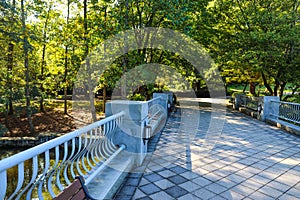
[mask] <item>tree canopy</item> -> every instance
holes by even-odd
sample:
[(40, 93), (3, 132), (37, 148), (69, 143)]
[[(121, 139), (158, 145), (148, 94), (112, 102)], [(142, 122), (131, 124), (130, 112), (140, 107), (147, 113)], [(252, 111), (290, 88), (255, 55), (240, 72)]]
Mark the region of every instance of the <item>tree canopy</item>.
[[(26, 101), (28, 117), (30, 119), (32, 106), (29, 102), (38, 98), (40, 111), (44, 112), (43, 103), (44, 99), (50, 96), (62, 95), (65, 100), (65, 114), (67, 114), (67, 96), (71, 94), (79, 68), (86, 62), (87, 55), (95, 48), (111, 37), (127, 30), (139, 30), (146, 27), (157, 27), (166, 28), (178, 31), (196, 41), (205, 48), (218, 66), (226, 85), (233, 83), (250, 83), (252, 95), (258, 95), (255, 89), (257, 85), (264, 86), (269, 94), (282, 97), (285, 89), (290, 87), (294, 94), (300, 87), (300, 36), (299, 0), (258, 0), (254, 1), (242, 0), (126, 0), (23, 0), (1, 0), (0, 5), (0, 48), (2, 52), (0, 56), (0, 85), (1, 103), (6, 106), (6, 114), (14, 114), (14, 104), (21, 101)], [(206, 87), (206, 83), (200, 73), (186, 60), (176, 53), (158, 49), (144, 48), (129, 52), (114, 60), (109, 69), (99, 77), (95, 88), (89, 88), (90, 101), (93, 102), (92, 92), (100, 91), (105, 101), (107, 92), (115, 88), (116, 84), (123, 75), (136, 67), (151, 63), (157, 63), (171, 67), (188, 82), (188, 87), (193, 89), (198, 93)], [(163, 80), (158, 80), (156, 84), (149, 84), (147, 89), (152, 90)], [(123, 97), (132, 96), (136, 89), (128, 94), (122, 93)], [(172, 77), (174, 80), (179, 77)]]

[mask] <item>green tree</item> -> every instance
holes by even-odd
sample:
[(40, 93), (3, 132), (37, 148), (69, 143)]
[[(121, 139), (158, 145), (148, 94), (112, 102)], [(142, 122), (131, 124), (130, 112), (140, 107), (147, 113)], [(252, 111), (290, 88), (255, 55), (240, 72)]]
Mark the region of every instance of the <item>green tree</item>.
[(30, 88), (29, 84), (30, 80), (29, 73), (29, 58), (28, 56), (29, 50), (28, 35), (26, 24), (24, 0), (21, 0), (21, 10), (22, 28), (22, 37), (23, 41), (24, 59), (25, 75), (26, 87), (25, 85), (26, 104), (27, 117), (28, 119), (30, 129), (30, 133), (34, 135), (35, 131), (32, 119), (32, 112), (30, 102)]
[(213, 14), (215, 23), (214, 26), (217, 31), (217, 36), (219, 39), (220, 43), (216, 48), (219, 56), (218, 61), (223, 70), (230, 69), (238, 70), (243, 74), (247, 73), (251, 84), (253, 79), (261, 81), (271, 95), (282, 97), (286, 85), (294, 79), (298, 78), (299, 74), (294, 74), (297, 64), (296, 58), (299, 57), (299, 26), (298, 18), (299, 14), (299, 2), (294, 0), (281, 1), (277, 0), (257, 1), (251, 1), (241, 0), (237, 1), (231, 0), (215, 0), (211, 5), (210, 12)]

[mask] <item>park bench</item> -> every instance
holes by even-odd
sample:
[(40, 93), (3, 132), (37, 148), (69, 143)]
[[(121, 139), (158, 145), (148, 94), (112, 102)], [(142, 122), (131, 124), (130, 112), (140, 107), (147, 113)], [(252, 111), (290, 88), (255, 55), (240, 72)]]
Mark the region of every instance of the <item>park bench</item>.
[(93, 198), (89, 195), (87, 187), (84, 184), (84, 178), (81, 176), (77, 176), (73, 182), (60, 193), (53, 199), (56, 200), (94, 200), (94, 198)]

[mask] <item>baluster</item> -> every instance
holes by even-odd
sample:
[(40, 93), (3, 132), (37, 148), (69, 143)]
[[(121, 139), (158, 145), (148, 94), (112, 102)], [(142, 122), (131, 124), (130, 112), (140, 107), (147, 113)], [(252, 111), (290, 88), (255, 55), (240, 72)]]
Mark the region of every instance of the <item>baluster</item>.
[(90, 151), (91, 158), (94, 164), (97, 165), (98, 161), (97, 162), (95, 158), (99, 158), (98, 157), (96, 153), (96, 148), (98, 144), (98, 136), (97, 138), (98, 132), (98, 127), (94, 129), (94, 138), (93, 145)]
[[(34, 156), (32, 159), (33, 163), (33, 166), (32, 179), (31, 178), (32, 183), (35, 181), (38, 174), (38, 156)], [(32, 192), (32, 191), (35, 187), (35, 184), (31, 186), (27, 193), (26, 198), (28, 200), (33, 199), (31, 198)]]
[[(53, 167), (52, 171), (49, 176), (49, 178), (47, 184), (48, 190), (52, 198), (54, 198), (56, 196), (54, 192), (53, 191), (52, 186), (52, 182), (53, 176), (55, 173), (56, 172), (59, 161), (59, 157), (60, 155), (59, 150), (59, 146), (56, 146), (55, 149), (55, 163)], [(60, 172), (60, 169), (57, 171)]]
[(22, 163), (18, 164), (18, 181), (17, 186), (15, 190), (12, 195), (7, 199), (9, 200), (14, 199), (16, 198), (14, 198), (21, 188), (23, 184), (24, 180), (24, 162), (20, 162)]
[(104, 149), (103, 149), (105, 153), (109, 156), (114, 152), (109, 148), (108, 142), (106, 139), (104, 142)]
[[(60, 164), (60, 166), (56, 174), (56, 186), (58, 187), (60, 191), (62, 191), (64, 187), (61, 182), (61, 178), (60, 177), (61, 171), (66, 164), (67, 164), (66, 161), (68, 153), (68, 142), (65, 142), (64, 145), (64, 156)], [(71, 184), (71, 183), (68, 178), (68, 176), (64, 173), (63, 172), (64, 178), (65, 180), (68, 185)]]
[(6, 195), (7, 183), (7, 171), (5, 170), (3, 171), (1, 171), (0, 174), (1, 185), (0, 190), (0, 199), (4, 199), (5, 195)]
[(89, 131), (90, 133), (89, 144), (87, 148), (86, 158), (88, 165), (92, 168), (94, 167), (91, 162), (90, 159), (93, 146), (94, 141), (93, 140), (93, 129)]
[(107, 155), (105, 155), (104, 149), (103, 145), (104, 146), (103, 142), (104, 144), (104, 140), (103, 139), (99, 145), (99, 152), (103, 159), (106, 159), (107, 157)]
[(293, 119), (295, 123), (297, 120), (297, 111), (296, 113), (297, 109), (297, 106), (296, 105), (292, 105), (293, 109), (292, 107), (293, 111)]
[(98, 160), (97, 163), (101, 160), (99, 155), (98, 152), (98, 148), (100, 143), (101, 137), (101, 127), (98, 127), (96, 130), (96, 134), (98, 135), (96, 145), (94, 149), (95, 155)]
[(84, 140), (82, 142), (82, 150), (79, 152), (78, 157), (76, 161), (76, 163), (77, 169), (80, 175), (84, 176), (84, 174), (80, 168), (80, 162), (82, 167), (83, 167), (83, 170), (85, 170), (84, 162), (82, 162), (82, 157), (83, 159), (86, 149), (87, 143), (86, 132), (83, 134), (82, 134), (80, 138), (82, 139), (83, 136), (84, 138)]
[(296, 105), (296, 106), (295, 110), (297, 114), (295, 115), (297, 115), (296, 120), (298, 123), (299, 125), (300, 121), (300, 105)]
[[(69, 160), (71, 161), (70, 166), (71, 175), (74, 180), (76, 176), (74, 172), (73, 167), (71, 167), (72, 165), (71, 166), (72, 162), (73, 156), (75, 152), (76, 146), (76, 141), (74, 137), (72, 140), (72, 150)], [(76, 156), (75, 154), (74, 158)]]
[(68, 155), (68, 142), (65, 142), (64, 145), (64, 157), (62, 161), (64, 168), (64, 174), (63, 172), (65, 181), (67, 184), (68, 185), (72, 184), (71, 183), (71, 181), (70, 181), (67, 173), (68, 165), (67, 159)]
[[(73, 155), (74, 157), (75, 149), (75, 138), (73, 138), (72, 141), (72, 148), (71, 153), (65, 163), (64, 173), (64, 175), (65, 173), (68, 178), (67, 174), (69, 167), (69, 165), (71, 169), (71, 165), (70, 160), (71, 162)], [(75, 179), (75, 175), (73, 176), (72, 172), (71, 174), (72, 178)], [(68, 149), (69, 147), (69, 142), (68, 144)]]
[[(68, 174), (69, 165), (70, 167), (71, 170), (71, 166), (70, 160), (71, 161), (74, 155), (76, 146), (75, 142), (75, 138), (73, 138), (72, 141), (72, 149), (70, 154), (68, 158), (68, 160), (66, 157), (66, 161), (62, 161), (64, 162), (64, 176), (67, 177), (67, 181), (68, 181), (67, 183), (68, 185), (72, 183), (69, 181)], [(71, 175), (74, 180), (75, 178), (75, 174), (73, 177), (72, 170), (71, 171)], [(69, 148), (69, 143), (67, 143), (67, 148)]]
[(16, 199), (22, 198), (21, 197), (27, 190), (27, 194), (29, 194), (30, 196), (26, 197), (28, 200), (31, 195), (32, 189), (35, 187), (32, 185), (36, 179), (38, 172), (38, 165), (37, 156), (36, 156), (32, 158), (32, 163), (33, 169), (31, 178), (30, 182), (26, 185), (18, 195)]
[(88, 173), (89, 171), (85, 163), (85, 162), (87, 151), (85, 151), (82, 155), (81, 160), (82, 166), (86, 174), (87, 171)]
[[(79, 175), (84, 176), (84, 175), (81, 170), (80, 167), (80, 159), (83, 153), (84, 153), (85, 147), (85, 143), (83, 147), (82, 140), (82, 134), (79, 138), (80, 143), (80, 147), (78, 151), (78, 154), (75, 160), (73, 161), (76, 162), (76, 168), (79, 174)], [(82, 146), (82, 151), (81, 149)]]
[(86, 174), (86, 172), (90, 172), (89, 171), (85, 163), (85, 160), (87, 156), (85, 156), (89, 153), (87, 152), (88, 150), (88, 134), (86, 131), (84, 134), (85, 139), (84, 140), (84, 147), (82, 151), (81, 158), (81, 160), (82, 166), (85, 172), (84, 174)]
[(39, 180), (38, 191), (38, 195), (40, 199), (44, 199), (42, 193), (42, 186), (45, 179), (45, 175), (46, 175), (48, 170), (50, 166), (50, 161), (49, 150), (48, 150), (46, 151), (45, 152), (45, 168), (41, 176), (41, 179)]
[(105, 137), (107, 133), (107, 123), (106, 123), (104, 124), (103, 125), (103, 131)]
[(104, 156), (103, 156), (101, 148), (103, 147), (101, 147), (102, 145), (103, 139), (99, 140), (99, 142), (97, 148), (97, 153), (100, 155), (99, 158), (100, 156), (99, 160), (103, 160), (104, 158)]

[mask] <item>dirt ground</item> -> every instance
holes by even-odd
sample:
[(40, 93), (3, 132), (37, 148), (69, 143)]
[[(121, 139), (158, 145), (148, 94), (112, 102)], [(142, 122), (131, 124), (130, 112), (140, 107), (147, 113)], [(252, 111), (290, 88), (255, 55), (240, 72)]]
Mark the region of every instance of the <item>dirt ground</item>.
[[(48, 110), (44, 113), (35, 113), (32, 117), (35, 129), (35, 134), (30, 133), (29, 124), (26, 115), (9, 115), (6, 119), (3, 113), (0, 114), (0, 136), (9, 137), (13, 137), (35, 136), (52, 133), (67, 133), (79, 128), (85, 125), (89, 124), (86, 114), (81, 114), (77, 112), (71, 112), (67, 115), (64, 114), (62, 110), (53, 109), (55, 110)], [(98, 116), (99, 120), (102, 116)]]

